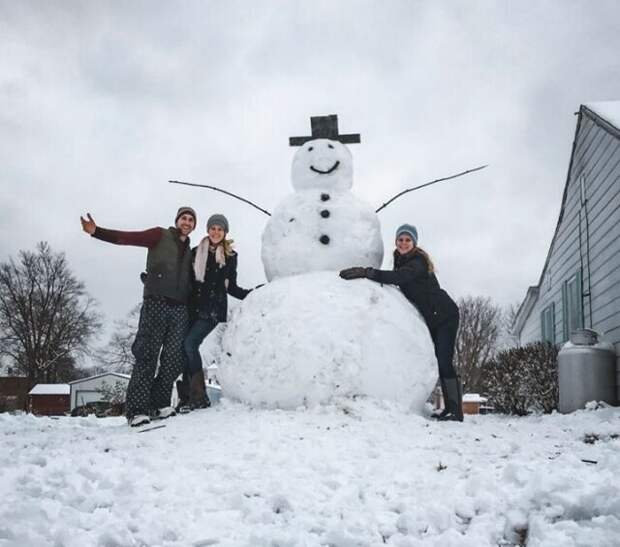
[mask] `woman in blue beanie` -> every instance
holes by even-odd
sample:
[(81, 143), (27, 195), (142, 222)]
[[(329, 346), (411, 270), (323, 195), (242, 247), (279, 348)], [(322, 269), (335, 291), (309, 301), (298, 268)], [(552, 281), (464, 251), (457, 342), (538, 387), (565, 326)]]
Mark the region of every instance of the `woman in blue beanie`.
[(435, 416), (441, 420), (463, 421), (462, 402), (462, 388), (453, 365), (454, 350), (459, 322), (459, 308), (449, 295), (441, 288), (435, 275), (433, 262), (427, 253), (417, 245), (418, 235), (415, 226), (404, 224), (396, 230), (396, 248), (394, 252), (394, 271), (378, 270), (373, 268), (355, 267), (342, 270), (339, 275), (346, 280), (365, 278), (384, 284), (398, 285), (407, 299), (414, 304), (423, 317), (429, 329), (435, 348), (435, 353), (438, 361), (440, 381), (445, 403), (443, 412)]

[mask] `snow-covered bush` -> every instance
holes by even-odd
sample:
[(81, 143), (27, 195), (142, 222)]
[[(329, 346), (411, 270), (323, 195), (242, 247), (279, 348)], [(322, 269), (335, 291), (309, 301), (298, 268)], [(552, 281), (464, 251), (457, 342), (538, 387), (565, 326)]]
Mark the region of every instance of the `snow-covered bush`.
[(110, 384), (104, 381), (99, 388), (99, 391), (101, 395), (101, 400), (110, 404), (111, 415), (122, 415), (124, 411), (124, 406), (126, 398), (126, 393), (127, 387), (123, 382), (117, 381)]
[(557, 357), (558, 351), (552, 344), (537, 342), (528, 345), (499, 352), (496, 357), (488, 362), (485, 367), (484, 383), (491, 403), (497, 411), (512, 414), (525, 415), (531, 412), (540, 412), (549, 413), (556, 409), (558, 404), (558, 370)]

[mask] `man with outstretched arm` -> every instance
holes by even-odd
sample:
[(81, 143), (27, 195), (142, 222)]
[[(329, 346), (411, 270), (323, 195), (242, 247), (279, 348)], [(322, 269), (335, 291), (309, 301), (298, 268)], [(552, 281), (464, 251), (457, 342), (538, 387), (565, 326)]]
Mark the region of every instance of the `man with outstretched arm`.
[(176, 215), (175, 226), (167, 228), (157, 227), (142, 231), (118, 231), (98, 227), (89, 212), (86, 219), (80, 217), (83, 230), (94, 238), (114, 244), (147, 247), (146, 276), (144, 280), (144, 293), (138, 329), (132, 348), (135, 361), (127, 391), (126, 404), (126, 416), (130, 426), (144, 425), (150, 422), (151, 417), (166, 418), (174, 414), (174, 410), (170, 405), (173, 382), (183, 370), (185, 357), (183, 342), (188, 329), (188, 313), (187, 304), (190, 291), (192, 257), (190, 249), (189, 234), (194, 230), (196, 223), (196, 213), (191, 207), (180, 207)]

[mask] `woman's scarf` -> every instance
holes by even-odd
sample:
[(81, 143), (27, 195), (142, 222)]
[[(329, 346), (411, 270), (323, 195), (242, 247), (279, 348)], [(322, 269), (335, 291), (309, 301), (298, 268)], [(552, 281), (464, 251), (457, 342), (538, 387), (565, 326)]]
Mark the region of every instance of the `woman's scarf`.
[(229, 248), (233, 242), (224, 240), (214, 247), (210, 242), (208, 235), (202, 239), (197, 248), (194, 263), (194, 270), (196, 280), (202, 283), (204, 280), (208, 255), (210, 251), (215, 252), (215, 260), (219, 268), (222, 268), (226, 263), (227, 245)]

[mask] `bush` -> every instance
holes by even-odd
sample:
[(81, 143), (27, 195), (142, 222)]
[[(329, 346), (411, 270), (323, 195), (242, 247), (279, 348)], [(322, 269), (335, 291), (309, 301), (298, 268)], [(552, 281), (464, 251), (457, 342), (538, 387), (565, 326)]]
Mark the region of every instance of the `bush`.
[(557, 358), (558, 350), (552, 345), (548, 343), (537, 342), (522, 347), (509, 349), (498, 353), (496, 357), (486, 363), (483, 381), (491, 403), (497, 411), (510, 414), (525, 415), (531, 412), (551, 413), (558, 405), (558, 367)]

